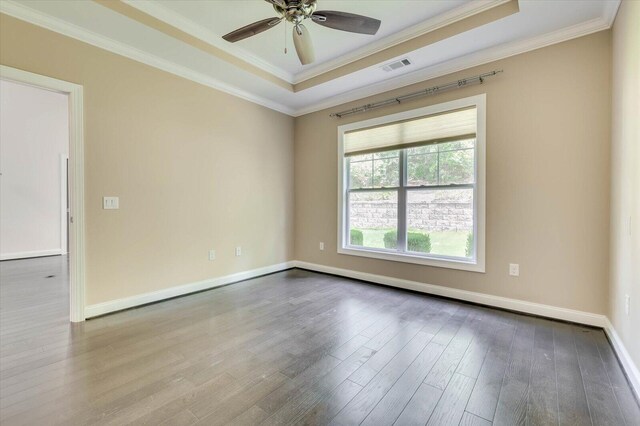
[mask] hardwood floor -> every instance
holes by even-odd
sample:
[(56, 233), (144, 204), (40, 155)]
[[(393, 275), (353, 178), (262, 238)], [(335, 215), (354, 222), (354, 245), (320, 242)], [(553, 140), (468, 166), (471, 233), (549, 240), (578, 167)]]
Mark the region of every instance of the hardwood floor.
[(0, 370), (0, 424), (5, 425), (112, 425), (135, 424), (163, 425), (344, 424), (389, 425), (513, 425), (517, 424), (640, 425), (640, 411), (604, 333), (600, 330), (511, 313), (300, 270), (292, 270), (169, 301), (106, 316), (75, 325), (68, 323), (66, 260), (63, 256), (1, 263)]

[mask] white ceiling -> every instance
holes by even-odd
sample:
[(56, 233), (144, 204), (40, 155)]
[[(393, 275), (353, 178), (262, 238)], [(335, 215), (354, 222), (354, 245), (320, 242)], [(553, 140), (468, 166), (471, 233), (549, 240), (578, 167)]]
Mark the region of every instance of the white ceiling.
[[(418, 0), (399, 1), (395, 0), (318, 0), (318, 10), (335, 10), (366, 15), (383, 21), (376, 36), (343, 32), (331, 29), (306, 21), (305, 24), (312, 36), (316, 53), (316, 63), (303, 67), (292, 48), (291, 25), (280, 25), (268, 31), (234, 44), (233, 48), (257, 57), (293, 77), (304, 69), (313, 68), (329, 60), (334, 59), (363, 47), (372, 42), (380, 40), (413, 26), (453, 10), (471, 0), (432, 1)], [(157, 0), (154, 5), (169, 9), (182, 17), (210, 31), (219, 37), (240, 27), (256, 21), (277, 15), (271, 5), (264, 1), (248, 0), (220, 1), (207, 2), (198, 0)], [(284, 55), (285, 38), (289, 53)]]
[[(389, 74), (381, 69), (382, 63), (295, 93), (229, 63), (89, 0), (1, 0), (0, 11), (226, 92), (292, 115), (300, 115), (498, 59), (609, 28), (619, 5), (620, 0), (519, 0), (520, 12), (409, 53), (412, 65)], [(339, 10), (371, 16), (383, 20), (377, 36), (357, 35), (329, 29), (311, 23), (306, 26), (312, 31), (318, 61), (307, 67), (300, 66), (292, 49), (290, 35), (288, 40), (289, 54), (283, 55), (284, 35), (283, 25), (234, 44), (225, 42), (220, 36), (241, 26), (273, 15), (271, 6), (262, 0), (155, 0), (124, 0), (129, 4), (275, 75), (290, 82), (301, 81), (384, 47), (480, 6), (495, 3), (502, 0), (442, 0), (438, 1), (420, 0), (354, 0), (350, 1), (318, 0), (318, 10)]]

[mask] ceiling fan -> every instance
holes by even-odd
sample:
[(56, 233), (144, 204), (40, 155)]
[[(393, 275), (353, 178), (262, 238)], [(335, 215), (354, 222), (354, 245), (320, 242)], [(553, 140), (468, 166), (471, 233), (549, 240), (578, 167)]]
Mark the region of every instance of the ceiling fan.
[(316, 11), (316, 0), (264, 0), (273, 6), (279, 17), (263, 19), (233, 31), (223, 36), (226, 41), (236, 42), (263, 32), (275, 26), (284, 20), (293, 24), (293, 38), (296, 51), (302, 65), (311, 64), (315, 59), (313, 45), (308, 31), (302, 22), (309, 18), (317, 24), (330, 28), (349, 32), (372, 35), (376, 34), (381, 24), (380, 20), (360, 15), (337, 11)]

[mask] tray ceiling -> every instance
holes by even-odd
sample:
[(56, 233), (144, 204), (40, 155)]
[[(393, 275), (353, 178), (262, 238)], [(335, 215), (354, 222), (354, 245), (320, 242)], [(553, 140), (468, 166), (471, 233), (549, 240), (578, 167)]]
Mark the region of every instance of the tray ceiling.
[[(382, 24), (377, 34), (373, 36), (350, 33), (330, 29), (311, 23), (305, 24), (311, 33), (316, 51), (316, 64), (302, 67), (292, 49), (291, 25), (281, 25), (273, 29), (229, 46), (244, 54), (252, 55), (287, 74), (293, 76), (299, 75), (303, 70), (311, 69), (380, 40), (451, 11), (469, 2), (469, 0), (435, 1), (412, 0), (408, 1), (386, 0), (365, 1), (343, 0), (318, 0), (318, 10), (335, 10), (366, 15), (381, 20)], [(155, 3), (210, 31), (218, 37), (249, 23), (277, 15), (266, 1), (245, 0), (205, 2), (198, 1), (161, 0)], [(284, 54), (285, 39), (289, 50), (288, 54)]]
[[(261, 0), (208, 1), (204, 0), (20, 0), (3, 0), (0, 4), (1, 12), (33, 23), (291, 115), (299, 115), (555, 43), (609, 28), (619, 5), (619, 0), (565, 0), (547, 1), (525, 0), (454, 0), (438, 1), (358, 0), (352, 1), (318, 0), (318, 10), (338, 10), (366, 15), (383, 20), (380, 31), (374, 36), (347, 33), (308, 23), (316, 51), (316, 63), (301, 66), (293, 50), (290, 24), (287, 29), (288, 54), (284, 54), (285, 33), (284, 24), (233, 45), (222, 40), (221, 35), (249, 23), (275, 15), (272, 6)], [(405, 57), (411, 60), (411, 65), (392, 72), (383, 71), (382, 65)]]

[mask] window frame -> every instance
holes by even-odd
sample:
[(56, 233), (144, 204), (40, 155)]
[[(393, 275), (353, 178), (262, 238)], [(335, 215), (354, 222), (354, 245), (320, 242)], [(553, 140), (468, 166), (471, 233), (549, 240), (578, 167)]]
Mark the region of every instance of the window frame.
[[(486, 160), (486, 93), (469, 97), (371, 119), (338, 126), (338, 213), (337, 252), (341, 254), (365, 257), (384, 260), (485, 273), (485, 250)], [(476, 107), (477, 121), (474, 162), (475, 183), (473, 187), (474, 221), (473, 229), (474, 241), (474, 257), (470, 259), (433, 254), (421, 254), (409, 252), (401, 252), (385, 249), (349, 245), (349, 233), (348, 190), (349, 176), (348, 163), (344, 154), (344, 136), (346, 132), (460, 109), (467, 107)], [(398, 224), (397, 228), (398, 244), (404, 247), (406, 241), (407, 209), (406, 196), (408, 191), (430, 188), (421, 186), (412, 187), (406, 186), (407, 179), (405, 166), (406, 148), (402, 148), (399, 158), (399, 186), (368, 189), (372, 191), (396, 191), (398, 203)], [(451, 188), (467, 187), (470, 185), (452, 185)], [(447, 189), (442, 187), (432, 189)]]

